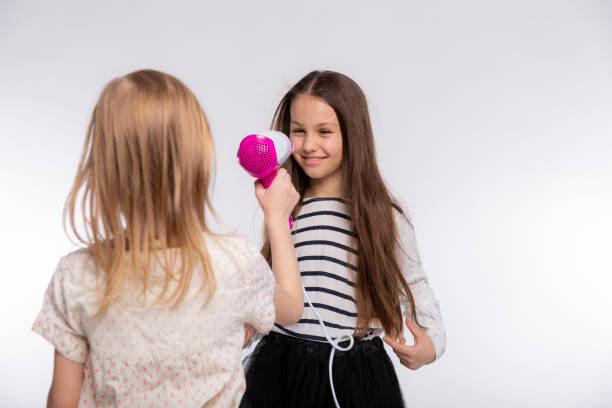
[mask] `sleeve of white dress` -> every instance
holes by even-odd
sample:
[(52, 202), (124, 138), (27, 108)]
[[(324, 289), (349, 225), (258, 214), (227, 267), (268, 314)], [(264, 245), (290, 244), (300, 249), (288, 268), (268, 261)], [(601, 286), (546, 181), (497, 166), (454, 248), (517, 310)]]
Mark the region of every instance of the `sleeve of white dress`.
[[(446, 347), (446, 335), (441, 315), (439, 303), (436, 298), (433, 291), (429, 285), (428, 279), (424, 270), (417, 244), (415, 232), (411, 221), (399, 212), (395, 212), (395, 217), (400, 245), (398, 249), (398, 261), (404, 277), (409, 285), (414, 301), (418, 322), (425, 327), (425, 331), (432, 340), (435, 348), (436, 361), (443, 355)], [(409, 316), (412, 318), (409, 299), (403, 295), (401, 300), (403, 317)]]
[(78, 363), (85, 363), (88, 352), (88, 345), (79, 310), (76, 300), (82, 287), (77, 274), (72, 272), (64, 256), (60, 262), (45, 293), (43, 306), (34, 323), (32, 329), (50, 342), (60, 354), (69, 359)]

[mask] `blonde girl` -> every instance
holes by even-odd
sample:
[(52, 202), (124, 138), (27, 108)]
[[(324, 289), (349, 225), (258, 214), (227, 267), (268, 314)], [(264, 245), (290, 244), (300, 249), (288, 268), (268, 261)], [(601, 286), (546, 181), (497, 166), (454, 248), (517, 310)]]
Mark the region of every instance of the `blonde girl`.
[(266, 334), (275, 320), (289, 325), (297, 321), (304, 307), (297, 265), (286, 220), (299, 198), (284, 169), (267, 191), (256, 185), (256, 195), (262, 207), (273, 248), (273, 272), (257, 250), (240, 237), (213, 234), (207, 226), (214, 155), (213, 145), (206, 117), (193, 93), (176, 77), (153, 70), (141, 70), (113, 80), (106, 85), (94, 109), (74, 183), (65, 207), (68, 224), (85, 247), (62, 257), (53, 276), (33, 328), (55, 346), (53, 378), (48, 398), (49, 407), (120, 407), (237, 406), (245, 387), (240, 355), (247, 324)]

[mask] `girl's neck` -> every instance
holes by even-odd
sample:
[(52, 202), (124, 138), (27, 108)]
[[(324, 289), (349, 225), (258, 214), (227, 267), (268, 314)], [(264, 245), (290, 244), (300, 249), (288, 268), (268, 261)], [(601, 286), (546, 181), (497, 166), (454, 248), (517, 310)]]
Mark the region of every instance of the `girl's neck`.
[(333, 197), (344, 198), (344, 180), (342, 172), (338, 171), (322, 179), (315, 179), (311, 178), (304, 196), (313, 198), (318, 197)]

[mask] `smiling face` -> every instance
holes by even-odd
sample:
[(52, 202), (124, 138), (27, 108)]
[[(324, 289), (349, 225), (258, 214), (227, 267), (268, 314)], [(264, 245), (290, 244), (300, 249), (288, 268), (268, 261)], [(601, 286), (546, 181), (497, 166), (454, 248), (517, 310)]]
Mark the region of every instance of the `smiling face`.
[(291, 104), (290, 113), (291, 117), (290, 130), (290, 139), (294, 146), (293, 156), (299, 165), (310, 179), (311, 186), (323, 186), (324, 194), (333, 195), (342, 195), (342, 191), (336, 191), (340, 188), (342, 181), (342, 134), (336, 113), (323, 99), (306, 94), (299, 94)]

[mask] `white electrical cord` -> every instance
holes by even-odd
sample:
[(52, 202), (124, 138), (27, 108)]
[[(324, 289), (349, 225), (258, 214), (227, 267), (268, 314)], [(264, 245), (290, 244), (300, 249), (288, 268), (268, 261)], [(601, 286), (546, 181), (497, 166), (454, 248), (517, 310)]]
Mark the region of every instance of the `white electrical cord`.
[[(310, 299), (304, 287), (302, 281), (302, 287), (304, 295), (309, 305), (317, 317), (320, 325), (328, 342), (329, 342), (332, 348), (329, 360), (329, 377), (333, 399), (337, 408), (340, 408), (336, 395), (333, 382), (332, 371), (333, 361), (334, 355), (336, 350), (343, 351), (347, 351), (351, 349), (354, 344), (354, 340), (353, 336), (346, 334), (340, 336), (335, 339), (331, 338), (325, 326), (321, 317), (315, 308), (312, 304)], [(345, 336), (349, 340), (349, 344), (345, 347), (341, 347), (339, 344)]]

